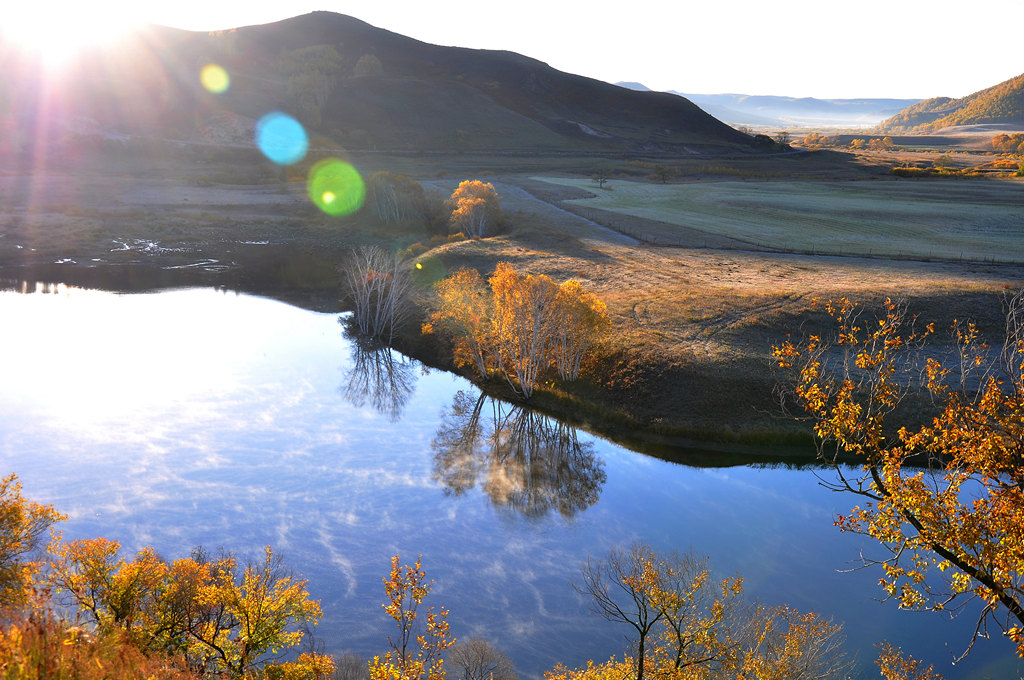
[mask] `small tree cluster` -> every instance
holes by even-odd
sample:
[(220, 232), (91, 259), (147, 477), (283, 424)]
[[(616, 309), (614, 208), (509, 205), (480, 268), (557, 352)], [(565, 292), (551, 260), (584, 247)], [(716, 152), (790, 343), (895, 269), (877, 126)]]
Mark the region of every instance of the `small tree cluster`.
[(423, 332), (442, 331), (454, 342), (456, 366), (473, 365), (483, 378), (495, 370), (502, 374), (514, 390), (528, 399), (542, 376), (550, 370), (567, 382), (578, 378), (582, 361), (587, 352), (600, 338), (608, 323), (605, 305), (573, 279), (560, 286), (544, 275), (519, 275), (509, 263), (499, 263), (486, 285), (477, 270), (462, 269), (437, 284), (438, 306)]
[(450, 224), (453, 230), (460, 231), (470, 238), (483, 238), (495, 230), (501, 218), (500, 198), (492, 184), (476, 180), (463, 180), (445, 204), (451, 211)]
[(426, 201), (422, 185), (406, 176), (384, 171), (373, 173), (367, 185), (367, 204), (381, 223), (390, 225), (422, 218), (424, 214)]
[(891, 137), (886, 136), (882, 138), (871, 138), (870, 140), (862, 138), (852, 139), (848, 148), (855, 150), (864, 150), (883, 151), (895, 148), (895, 144)]
[[(318, 622), (321, 616), (319, 603), (309, 598), (305, 581), (284, 572), (281, 563), (267, 546), (264, 561), (242, 567), (229, 555), (213, 559), (198, 550), (190, 557), (167, 562), (147, 546), (130, 559), (121, 556), (119, 543), (102, 538), (62, 542), (50, 566), (49, 584), (102, 633), (120, 632), (138, 649), (183, 656), (196, 673), (224, 673), (233, 678), (244, 678), (253, 670), (278, 664), (266, 661), (266, 654), (299, 644), (304, 634), (298, 625)], [(307, 654), (278, 672), (330, 666), (328, 658)]]
[(1019, 133), (1011, 134), (1001, 133), (994, 136), (991, 143), (993, 150), (999, 153), (1010, 154), (1024, 155), (1024, 133)]
[(367, 246), (353, 250), (341, 267), (343, 292), (353, 311), (347, 322), (352, 330), (360, 336), (390, 343), (396, 332), (407, 319), (412, 309), (411, 297), (413, 285), (409, 263), (399, 255), (375, 246)]
[(318, 128), (322, 122), (322, 114), (337, 83), (337, 79), (344, 64), (343, 58), (331, 45), (314, 45), (283, 53), (278, 60), (278, 68), (287, 77), (287, 89), (289, 97), (299, 108), (306, 123)]

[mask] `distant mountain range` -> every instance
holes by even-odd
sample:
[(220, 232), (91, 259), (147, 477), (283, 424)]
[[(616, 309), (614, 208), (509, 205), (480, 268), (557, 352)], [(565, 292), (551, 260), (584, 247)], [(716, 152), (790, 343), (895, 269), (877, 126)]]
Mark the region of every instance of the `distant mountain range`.
[[(511, 150), (664, 152), (702, 154), (757, 152), (757, 141), (714, 118), (683, 97), (666, 93), (640, 92), (556, 70), (539, 61), (511, 52), (435, 46), (378, 28), (351, 17), (327, 12), (315, 12), (275, 23), (207, 33), (151, 26), (118, 43), (84, 55), (61, 82), (39, 77), (41, 67), (9, 45), (0, 45), (0, 149), (23, 151), (38, 141), (97, 135), (113, 138), (125, 135), (251, 144), (255, 120), (274, 109), (294, 116), (309, 130), (312, 142), (375, 150)], [(200, 70), (211, 63), (221, 66), (230, 78), (230, 88), (217, 94), (200, 85)]]
[(879, 124), (879, 131), (897, 133), (929, 133), (946, 127), (986, 124), (1011, 124), (1024, 125), (1024, 74), (959, 99), (938, 97), (920, 101)]
[[(685, 97), (716, 118), (734, 125), (758, 127), (775, 127), (783, 129), (793, 127), (873, 127), (886, 118), (921, 100), (914, 99), (863, 98), (859, 99), (825, 99), (737, 94), (698, 94), (670, 91), (670, 93)], [(622, 81), (619, 85), (640, 91), (651, 91), (640, 83)]]

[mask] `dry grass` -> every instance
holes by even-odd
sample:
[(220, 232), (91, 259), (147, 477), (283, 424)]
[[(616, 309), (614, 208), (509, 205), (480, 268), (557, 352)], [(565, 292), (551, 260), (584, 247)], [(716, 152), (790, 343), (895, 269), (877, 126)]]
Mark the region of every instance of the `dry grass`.
[[(624, 417), (622, 422), (648, 431), (691, 437), (779, 438), (790, 426), (775, 417), (769, 349), (790, 334), (799, 335), (820, 319), (810, 311), (812, 299), (845, 295), (872, 303), (893, 295), (907, 298), (913, 311), (943, 327), (957, 317), (980, 318), (989, 331), (998, 332), (1001, 293), (1024, 286), (1024, 270), (1018, 267), (901, 261), (695, 248), (677, 248), (608, 242), (604, 228), (524, 194), (499, 188), (513, 214), (514, 231), (494, 238), (447, 245), (429, 254), (452, 266), (472, 266), (487, 272), (499, 261), (508, 261), (524, 271), (547, 274), (558, 280), (577, 278), (607, 302), (615, 326), (591, 397)], [(600, 429), (607, 424), (592, 419), (591, 425)]]

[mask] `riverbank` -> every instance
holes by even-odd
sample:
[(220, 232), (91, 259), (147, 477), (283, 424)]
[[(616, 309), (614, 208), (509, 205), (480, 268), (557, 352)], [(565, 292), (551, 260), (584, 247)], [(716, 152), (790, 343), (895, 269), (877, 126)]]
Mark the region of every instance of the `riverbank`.
[[(587, 364), (584, 378), (575, 384), (538, 390), (530, 405), (625, 445), (668, 458), (682, 451), (704, 451), (712, 461), (719, 453), (778, 451), (780, 460), (813, 456), (808, 427), (783, 416), (773, 392), (777, 381), (769, 357), (771, 345), (821, 328), (822, 316), (812, 310), (812, 300), (843, 296), (870, 303), (901, 295), (922, 320), (946, 329), (954, 318), (974, 318), (990, 338), (1000, 338), (1002, 294), (1024, 287), (1024, 269), (1017, 266), (757, 252), (723, 238), (711, 243), (697, 231), (679, 230), (672, 247), (643, 243), (595, 219), (567, 210), (566, 199), (579, 198), (579, 190), (538, 182), (529, 175), (493, 176), (507, 217), (503, 232), (484, 239), (430, 245), (422, 226), (384, 227), (366, 215), (340, 220), (320, 214), (306, 198), (304, 182), (283, 177), (263, 182), (240, 176), (235, 184), (160, 167), (132, 175), (117, 167), (74, 172), (0, 172), (0, 279), (52, 281), (124, 291), (202, 285), (266, 295), (323, 311), (337, 311), (338, 264), (350, 248), (370, 242), (401, 250), (418, 241), (431, 247), (417, 259), (423, 266), (420, 282), (425, 305), (433, 282), (460, 267), (474, 267), (486, 274), (504, 260), (524, 272), (548, 275), (560, 282), (573, 277), (607, 303), (612, 324), (607, 340)], [(429, 365), (452, 369), (449, 350), (412, 326), (397, 347)], [(426, 191), (436, 199), (447, 196), (460, 178), (423, 178)], [(483, 387), (497, 396), (511, 396), (500, 381)], [(634, 217), (631, 229), (643, 228), (643, 221)]]

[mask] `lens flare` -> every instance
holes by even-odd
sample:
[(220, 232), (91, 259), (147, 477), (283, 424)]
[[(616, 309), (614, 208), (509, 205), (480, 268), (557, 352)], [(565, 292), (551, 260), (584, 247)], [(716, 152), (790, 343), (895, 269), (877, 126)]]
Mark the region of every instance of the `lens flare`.
[(260, 149), (268, 159), (280, 165), (290, 165), (302, 159), (308, 150), (308, 137), (301, 123), (286, 114), (279, 112), (272, 112), (265, 115), (257, 122), (255, 130), (255, 140)]
[(332, 216), (344, 216), (353, 214), (362, 207), (366, 193), (364, 181), (357, 170), (351, 164), (336, 158), (329, 158), (318, 162), (310, 169), (307, 186), (310, 199), (325, 213)]
[(447, 269), (442, 261), (438, 257), (427, 255), (423, 255), (415, 263), (412, 273), (413, 281), (419, 286), (423, 288), (429, 288), (439, 281), (445, 278), (448, 274)]
[(220, 94), (228, 90), (230, 86), (230, 77), (226, 70), (219, 65), (211, 63), (203, 67), (200, 72), (200, 81), (204, 88), (208, 91), (215, 94)]

